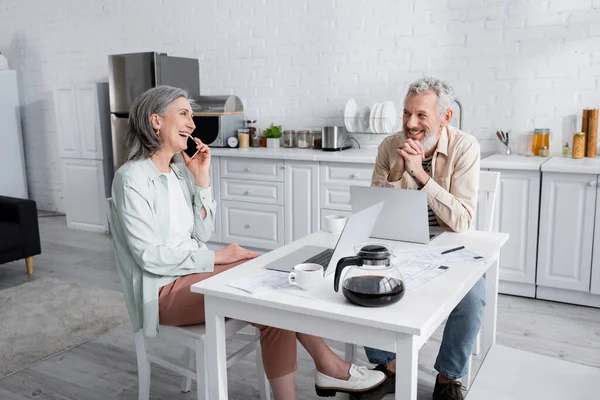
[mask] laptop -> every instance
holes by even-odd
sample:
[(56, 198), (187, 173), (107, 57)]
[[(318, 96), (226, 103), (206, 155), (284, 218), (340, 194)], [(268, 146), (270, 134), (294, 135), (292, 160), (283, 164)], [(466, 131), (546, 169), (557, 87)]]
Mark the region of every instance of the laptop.
[(303, 263), (316, 263), (322, 265), (325, 269), (325, 277), (334, 272), (338, 261), (343, 257), (354, 255), (354, 245), (367, 242), (370, 234), (384, 206), (383, 202), (370, 205), (359, 211), (352, 214), (349, 218), (337, 241), (336, 246), (332, 249), (324, 247), (314, 246), (305, 246), (266, 265), (264, 268), (286, 272), (290, 272), (295, 265)]
[(430, 228), (428, 218), (427, 195), (424, 191), (377, 187), (351, 186), (350, 190), (352, 211), (356, 212), (380, 202), (384, 202), (383, 209), (371, 233), (371, 237), (376, 238), (425, 244), (443, 232), (441, 228)]

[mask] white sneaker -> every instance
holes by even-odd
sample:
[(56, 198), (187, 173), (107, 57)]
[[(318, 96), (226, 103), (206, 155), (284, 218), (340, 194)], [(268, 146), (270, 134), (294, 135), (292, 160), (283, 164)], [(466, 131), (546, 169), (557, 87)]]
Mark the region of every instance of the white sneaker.
[(334, 397), (337, 392), (351, 394), (355, 397), (359, 397), (378, 388), (386, 379), (386, 375), (382, 371), (370, 370), (365, 367), (359, 367), (352, 364), (349, 370), (350, 379), (346, 380), (330, 377), (318, 371), (316, 372), (315, 387), (317, 395), (321, 397)]

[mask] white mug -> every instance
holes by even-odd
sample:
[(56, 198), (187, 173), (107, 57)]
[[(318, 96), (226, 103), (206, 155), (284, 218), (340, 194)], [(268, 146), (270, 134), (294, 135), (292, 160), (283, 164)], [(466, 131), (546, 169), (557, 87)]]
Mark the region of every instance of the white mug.
[(325, 218), (325, 226), (326, 230), (332, 233), (337, 234), (341, 233), (344, 228), (347, 221), (347, 217), (340, 215), (327, 215)]
[(288, 280), (290, 284), (298, 286), (303, 289), (308, 289), (318, 285), (323, 279), (323, 268), (321, 265), (312, 263), (302, 263), (304, 264), (299, 264), (294, 267), (293, 271), (289, 273)]

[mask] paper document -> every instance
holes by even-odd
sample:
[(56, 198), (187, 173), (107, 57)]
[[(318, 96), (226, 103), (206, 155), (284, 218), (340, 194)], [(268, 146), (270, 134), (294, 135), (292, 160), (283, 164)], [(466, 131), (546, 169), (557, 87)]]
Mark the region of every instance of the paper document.
[(450, 246), (446, 247), (442, 247), (433, 249), (430, 248), (425, 251), (418, 252), (403, 252), (397, 251), (393, 253), (399, 260), (411, 260), (441, 264), (447, 264), (463, 262), (477, 262), (486, 261), (486, 258), (475, 252), (467, 248), (445, 254), (440, 254), (444, 251), (452, 247)]
[(251, 294), (254, 294), (262, 292), (269, 291), (291, 286), (288, 280), (289, 273), (265, 269), (263, 272), (250, 278), (244, 278), (230, 283), (227, 285), (247, 292)]
[(403, 260), (395, 264), (398, 269), (402, 272), (405, 284), (407, 289), (415, 289), (434, 279), (436, 277), (449, 270), (450, 267), (433, 263), (409, 260)]

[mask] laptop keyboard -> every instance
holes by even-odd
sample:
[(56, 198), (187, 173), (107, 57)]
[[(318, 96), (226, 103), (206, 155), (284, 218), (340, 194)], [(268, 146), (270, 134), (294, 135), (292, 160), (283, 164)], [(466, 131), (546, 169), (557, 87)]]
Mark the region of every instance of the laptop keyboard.
[(305, 263), (313, 263), (318, 264), (322, 266), (326, 269), (328, 266), (331, 259), (333, 255), (334, 249), (326, 249), (320, 253), (306, 260)]

